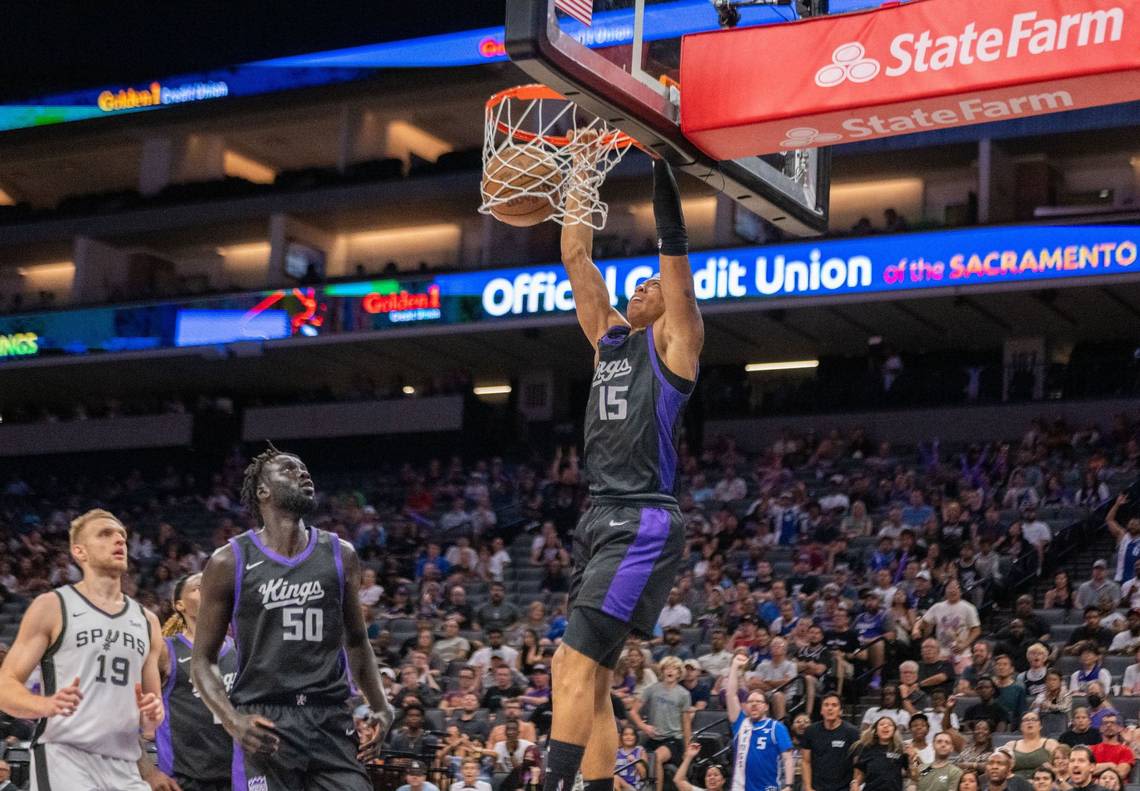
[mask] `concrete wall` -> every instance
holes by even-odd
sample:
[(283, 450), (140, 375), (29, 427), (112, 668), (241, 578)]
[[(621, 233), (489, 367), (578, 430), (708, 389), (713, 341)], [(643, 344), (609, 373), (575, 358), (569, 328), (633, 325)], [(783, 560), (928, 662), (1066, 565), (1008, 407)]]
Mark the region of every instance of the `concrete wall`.
[(126, 417), (55, 423), (16, 424), (0, 426), (0, 456), (15, 456), (187, 446), (191, 444), (193, 416), (186, 413), (154, 416)]
[(242, 437), (249, 441), (259, 441), (271, 436), (274, 440), (395, 434), (461, 430), (463, 417), (463, 396), (442, 396), (417, 399), (256, 408), (245, 410)]

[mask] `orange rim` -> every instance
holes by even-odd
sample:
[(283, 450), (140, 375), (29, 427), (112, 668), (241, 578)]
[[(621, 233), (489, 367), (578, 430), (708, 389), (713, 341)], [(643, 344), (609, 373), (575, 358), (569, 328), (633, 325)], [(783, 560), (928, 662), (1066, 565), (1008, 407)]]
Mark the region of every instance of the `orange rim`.
[[(485, 108), (489, 111), (509, 99), (525, 101), (536, 101), (549, 100), (570, 102), (565, 96), (542, 84), (529, 84), (506, 89), (495, 94), (487, 100)], [(540, 139), (545, 143), (558, 147), (565, 147), (573, 141), (570, 135), (541, 135), (521, 129), (513, 129), (501, 121), (495, 121), (498, 131), (520, 142), (527, 143)], [(616, 131), (599, 137), (599, 143), (606, 145), (616, 144), (617, 148), (627, 148), (632, 145), (642, 148), (638, 142), (624, 132)]]

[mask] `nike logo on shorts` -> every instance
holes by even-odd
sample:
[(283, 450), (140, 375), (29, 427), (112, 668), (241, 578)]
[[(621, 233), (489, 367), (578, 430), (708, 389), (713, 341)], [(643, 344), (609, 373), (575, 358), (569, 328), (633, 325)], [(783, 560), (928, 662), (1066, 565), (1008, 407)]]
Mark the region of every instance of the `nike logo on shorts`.
[(245, 565), (245, 570), (250, 570), (264, 563), (266, 561), (262, 560), (255, 563)]
[(190, 661), (192, 657), (185, 657), (178, 659), (178, 663), (181, 664)]
[(609, 527), (615, 527), (622, 526), (629, 523), (630, 520), (618, 521), (611, 520), (609, 523)]

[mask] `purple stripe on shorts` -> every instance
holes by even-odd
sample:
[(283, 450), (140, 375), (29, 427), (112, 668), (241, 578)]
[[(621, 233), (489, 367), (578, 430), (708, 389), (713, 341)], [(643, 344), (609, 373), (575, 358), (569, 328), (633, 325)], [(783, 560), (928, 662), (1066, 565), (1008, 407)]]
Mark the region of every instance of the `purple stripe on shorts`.
[(669, 535), (670, 515), (667, 510), (655, 508), (643, 508), (636, 537), (615, 573), (601, 608), (603, 612), (624, 621), (629, 621), (656, 563), (666, 544)]
[(244, 763), (244, 755), (239, 741), (234, 740), (231, 772), (233, 789), (243, 791), (247, 791), (248, 785)]

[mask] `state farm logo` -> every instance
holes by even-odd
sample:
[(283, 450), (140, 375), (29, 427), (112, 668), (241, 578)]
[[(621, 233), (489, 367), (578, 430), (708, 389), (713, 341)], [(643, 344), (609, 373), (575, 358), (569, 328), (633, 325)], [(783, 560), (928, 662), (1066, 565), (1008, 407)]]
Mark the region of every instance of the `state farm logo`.
[(814, 127), (802, 126), (791, 128), (783, 133), (779, 146), (785, 149), (802, 149), (833, 144), (842, 141), (854, 141), (889, 135), (919, 132), (935, 128), (1001, 120), (1030, 115), (1059, 112), (1077, 107), (1078, 103), (1070, 92), (1061, 90), (1036, 93), (1024, 93), (1014, 90), (1001, 96), (991, 92), (984, 96), (960, 96), (926, 105), (914, 104), (899, 114), (891, 115), (875, 113), (866, 116), (850, 115), (839, 125), (840, 132), (825, 132)]
[(814, 145), (824, 145), (837, 142), (842, 139), (842, 135), (834, 133), (826, 133), (811, 127), (797, 127), (786, 131), (785, 139), (780, 142), (780, 147), (795, 149), (805, 148)]
[(833, 52), (832, 62), (817, 71), (815, 81), (818, 86), (828, 88), (837, 86), (845, 82), (864, 83), (873, 79), (879, 74), (881, 66), (878, 60), (867, 57), (864, 46), (857, 42), (850, 42), (840, 46)]
[(1003, 20), (1003, 26), (982, 28), (973, 20), (958, 30), (952, 28), (899, 33), (888, 42), (869, 33), (868, 45), (885, 58), (883, 62), (868, 56), (864, 43), (850, 41), (834, 49), (831, 61), (816, 72), (815, 83), (821, 88), (834, 88), (847, 83), (860, 84), (870, 82), (880, 75), (890, 78), (1017, 60), (1024, 57), (1052, 56), (1076, 48), (1108, 46), (1122, 41), (1126, 19), (1124, 6), (1063, 15), (1057, 18), (1043, 16), (1036, 10), (1015, 13)]

